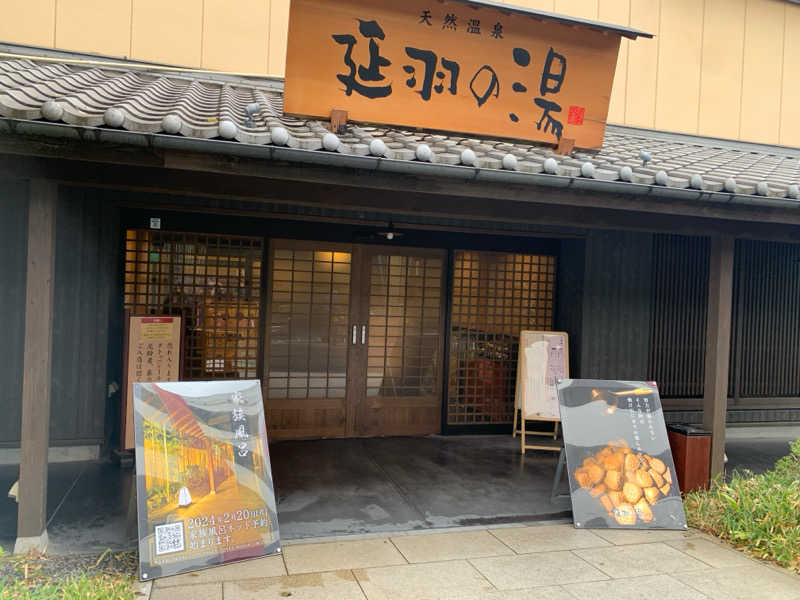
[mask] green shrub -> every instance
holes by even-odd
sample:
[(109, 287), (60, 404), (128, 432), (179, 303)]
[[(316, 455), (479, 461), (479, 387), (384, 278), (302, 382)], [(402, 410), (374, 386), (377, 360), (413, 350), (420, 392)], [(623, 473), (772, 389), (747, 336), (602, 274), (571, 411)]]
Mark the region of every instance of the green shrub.
[(755, 475), (749, 472), (733, 472), (729, 483), (718, 478), (706, 492), (702, 490), (685, 494), (684, 503), (690, 525), (725, 539), (742, 548), (759, 558), (773, 561), (783, 566), (800, 572), (800, 439), (791, 444), (790, 454), (777, 461), (773, 469), (762, 474)]

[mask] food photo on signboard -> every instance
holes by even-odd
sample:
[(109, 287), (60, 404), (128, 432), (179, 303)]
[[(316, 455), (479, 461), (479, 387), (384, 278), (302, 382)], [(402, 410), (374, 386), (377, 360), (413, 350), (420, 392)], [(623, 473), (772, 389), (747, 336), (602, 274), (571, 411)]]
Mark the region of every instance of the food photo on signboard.
[(280, 541), (260, 385), (259, 381), (219, 381), (213, 382), (134, 383), (134, 398), (140, 569), (140, 579), (148, 580), (280, 552)]
[(574, 522), (577, 528), (687, 529), (687, 525), (657, 386), (652, 382), (614, 381), (565, 379), (558, 382), (558, 393)]

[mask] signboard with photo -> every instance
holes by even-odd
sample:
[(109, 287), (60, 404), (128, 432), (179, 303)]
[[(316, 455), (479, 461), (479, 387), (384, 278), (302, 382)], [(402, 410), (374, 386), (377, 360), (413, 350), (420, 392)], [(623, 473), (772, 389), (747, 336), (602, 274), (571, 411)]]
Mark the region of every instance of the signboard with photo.
[(280, 542), (260, 383), (256, 381), (217, 381), (211, 382), (134, 383), (134, 403), (136, 443), (137, 500), (139, 532), (140, 579), (148, 580), (280, 552)]
[(557, 385), (575, 527), (586, 528), (686, 529), (687, 525), (668, 439), (657, 386), (652, 382), (563, 379)]

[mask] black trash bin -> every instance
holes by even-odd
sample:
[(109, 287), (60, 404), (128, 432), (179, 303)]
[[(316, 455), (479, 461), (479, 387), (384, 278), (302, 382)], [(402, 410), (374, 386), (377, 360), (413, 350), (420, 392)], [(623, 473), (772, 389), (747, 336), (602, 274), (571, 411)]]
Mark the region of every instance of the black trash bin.
[(672, 424), (667, 427), (668, 437), (677, 473), (678, 481), (681, 492), (686, 492), (698, 489), (707, 489), (709, 484), (710, 469), (711, 432), (699, 427), (683, 424)]

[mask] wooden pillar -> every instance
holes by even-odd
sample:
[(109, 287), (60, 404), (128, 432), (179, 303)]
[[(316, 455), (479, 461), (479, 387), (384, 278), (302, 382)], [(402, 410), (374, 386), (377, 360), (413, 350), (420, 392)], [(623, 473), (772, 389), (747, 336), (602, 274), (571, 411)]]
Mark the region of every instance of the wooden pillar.
[(711, 240), (709, 279), (708, 312), (705, 363), (705, 382), (704, 389), (703, 426), (712, 433), (710, 472), (712, 478), (724, 471), (725, 433), (728, 390), (731, 332), (732, 322), (732, 300), (734, 249), (735, 239), (729, 236), (714, 236)]
[(47, 548), (46, 511), (50, 411), (51, 399), (51, 368), (56, 230), (57, 186), (53, 181), (31, 180), (29, 184), (29, 201), (24, 359), (23, 372), (20, 476), (18, 502), (18, 529), (14, 553), (25, 553), (32, 549), (43, 551)]

